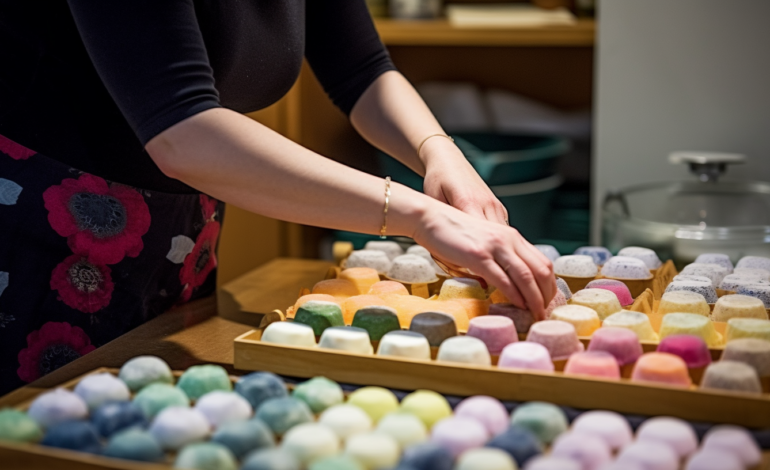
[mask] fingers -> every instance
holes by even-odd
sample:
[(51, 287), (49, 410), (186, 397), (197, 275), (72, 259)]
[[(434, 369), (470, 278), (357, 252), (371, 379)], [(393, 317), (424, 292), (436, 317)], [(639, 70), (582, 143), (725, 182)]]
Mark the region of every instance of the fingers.
[(541, 287), (539, 286), (535, 276), (529, 266), (518, 256), (516, 252), (512, 253), (510, 247), (500, 247), (495, 254), (495, 259), (501, 267), (506, 268), (507, 274), (510, 279), (517, 288), (524, 298), (527, 308), (532, 312), (536, 319), (541, 320), (545, 318), (545, 307), (546, 305)]
[(504, 225), (508, 225), (508, 218), (507, 212), (503, 206), (498, 201), (494, 201), (494, 203), (486, 205), (484, 209), (484, 214), (486, 219), (492, 222), (499, 223)]
[(523, 241), (516, 247), (516, 251), (530, 269), (541, 292), (544, 300), (544, 306), (548, 305), (555, 295), (556, 286), (550, 260), (546, 258), (536, 249), (527, 242)]
[(489, 260), (481, 264), (484, 271), (484, 278), (503, 293), (510, 303), (517, 307), (524, 309), (528, 308), (523, 296), (515, 284), (511, 280), (509, 276), (498, 263), (493, 260)]

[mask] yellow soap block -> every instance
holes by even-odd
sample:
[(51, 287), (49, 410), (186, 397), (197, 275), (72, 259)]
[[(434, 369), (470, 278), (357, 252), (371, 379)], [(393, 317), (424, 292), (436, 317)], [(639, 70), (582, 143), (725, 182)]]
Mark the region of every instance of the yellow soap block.
[(470, 299), (474, 299), (485, 300), (487, 297), (486, 292), (477, 280), (468, 278), (452, 278), (446, 280), (442, 285), (439, 295), (439, 300)]
[(727, 321), (726, 336), (726, 341), (728, 342), (734, 339), (745, 338), (756, 338), (770, 341), (770, 320), (766, 320), (749, 318), (733, 318)]
[(373, 295), (358, 295), (345, 299), (342, 303), (343, 319), (346, 325), (351, 325), (356, 312), (361, 308), (375, 306), (388, 306), (386, 301), (382, 297)]
[(602, 326), (609, 327), (618, 327), (630, 329), (635, 332), (641, 341), (658, 341), (659, 337), (652, 327), (649, 317), (643, 313), (631, 311), (623, 310), (604, 319)]
[(355, 284), (348, 280), (344, 279), (327, 279), (319, 282), (315, 284), (312, 290), (312, 294), (326, 294), (332, 296), (339, 302), (349, 297), (359, 295), (359, 291)]
[(682, 334), (694, 335), (702, 338), (709, 347), (717, 347), (723, 344), (723, 337), (716, 331), (712, 322), (709, 318), (698, 314), (688, 313), (670, 313), (663, 317), (659, 333), (661, 339), (671, 335)]
[(590, 308), (596, 312), (601, 320), (603, 320), (613, 314), (621, 311), (622, 307), (616, 295), (612, 292), (608, 290), (595, 288), (581, 289), (573, 294), (571, 300), (571, 304), (584, 306)]
[(553, 310), (550, 316), (549, 320), (560, 320), (571, 324), (574, 326), (578, 336), (590, 336), (601, 326), (601, 322), (596, 311), (590, 308), (580, 305), (564, 305), (558, 307)]
[(371, 418), (373, 423), (377, 423), (382, 417), (389, 413), (397, 410), (399, 406), (398, 399), (391, 391), (381, 387), (369, 386), (358, 389), (349, 395), (347, 403), (359, 407)]
[(381, 281), (378, 273), (375, 269), (366, 267), (355, 267), (346, 269), (340, 272), (338, 279), (350, 280), (357, 288), (360, 295), (367, 294), (371, 288), (376, 283)]
[(665, 315), (669, 313), (691, 313), (709, 317), (711, 313), (710, 308), (704, 296), (695, 292), (685, 291), (671, 291), (663, 294), (657, 311), (659, 315)]
[(430, 430), (433, 426), (437, 422), (452, 415), (452, 410), (448, 402), (445, 397), (433, 391), (425, 390), (418, 390), (404, 397), (399, 408), (404, 412), (411, 413), (418, 417), (425, 425)]
[(331, 302), (339, 304), (338, 300), (330, 295), (326, 294), (309, 294), (300, 297), (294, 304), (294, 313), (304, 304), (309, 301), (322, 301)]
[(409, 295), (409, 293), (405, 286), (399, 282), (386, 280), (387, 281), (380, 281), (372, 285), (369, 290), (368, 294), (375, 295)]
[(757, 298), (744, 295), (727, 295), (718, 299), (715, 305), (712, 315), (712, 320), (717, 321), (725, 322), (733, 318), (751, 318), (768, 320), (768, 316), (767, 311), (762, 301)]

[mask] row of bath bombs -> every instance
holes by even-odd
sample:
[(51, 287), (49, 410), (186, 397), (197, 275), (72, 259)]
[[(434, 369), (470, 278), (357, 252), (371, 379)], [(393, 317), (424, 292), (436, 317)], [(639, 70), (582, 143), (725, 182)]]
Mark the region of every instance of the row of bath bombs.
[[(484, 396), (467, 397), (453, 411), (444, 396), (424, 389), (407, 395), (400, 403), (391, 391), (380, 387), (364, 387), (350, 394), (346, 402), (341, 386), (320, 376), (298, 385), (290, 395), (280, 377), (260, 371), (238, 379), (235, 386), (220, 366), (194, 366), (182, 375), (175, 387), (169, 367), (160, 359), (144, 355), (126, 363), (117, 377), (107, 373), (85, 377), (72, 392), (61, 388), (37, 397), (26, 413), (10, 409), (0, 411), (0, 439), (25, 442), (131, 460), (163, 463), (167, 452), (176, 452), (174, 467), (202, 470), (233, 470), (239, 467), (243, 470), (368, 470), (383, 469), (414, 470), (546, 470), (677, 469), (684, 461), (688, 470), (739, 470), (758, 464), (762, 454), (749, 432), (734, 426), (716, 426), (707, 433), (699, 448), (697, 436), (690, 425), (678, 419), (662, 417), (646, 420), (634, 435), (626, 419), (614, 412), (594, 411), (581, 414), (569, 429), (567, 415), (557, 406), (535, 401), (518, 406), (511, 415), (500, 401)], [(543, 449), (550, 446), (549, 455), (543, 455)]]

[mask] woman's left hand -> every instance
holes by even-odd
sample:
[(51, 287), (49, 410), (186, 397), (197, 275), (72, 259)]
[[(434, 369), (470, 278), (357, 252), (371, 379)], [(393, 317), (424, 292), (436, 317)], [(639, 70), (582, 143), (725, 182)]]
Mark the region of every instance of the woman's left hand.
[(425, 194), (450, 205), (470, 215), (508, 226), (508, 217), (507, 210), (487, 186), (456, 145), (447, 138), (436, 136), (427, 140), (421, 149), (422, 159), (425, 163), (426, 171), (423, 190)]

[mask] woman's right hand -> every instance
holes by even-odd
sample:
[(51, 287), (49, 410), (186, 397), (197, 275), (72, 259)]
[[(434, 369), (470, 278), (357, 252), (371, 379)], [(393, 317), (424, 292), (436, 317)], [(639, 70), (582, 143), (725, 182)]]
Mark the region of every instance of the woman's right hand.
[(553, 298), (557, 289), (551, 261), (530, 244), (516, 229), (468, 215), (445, 204), (433, 203), (421, 216), (413, 235), (414, 239), (440, 259), (469, 269), (497, 288), (516, 306), (530, 310), (538, 320), (545, 319), (545, 309)]

